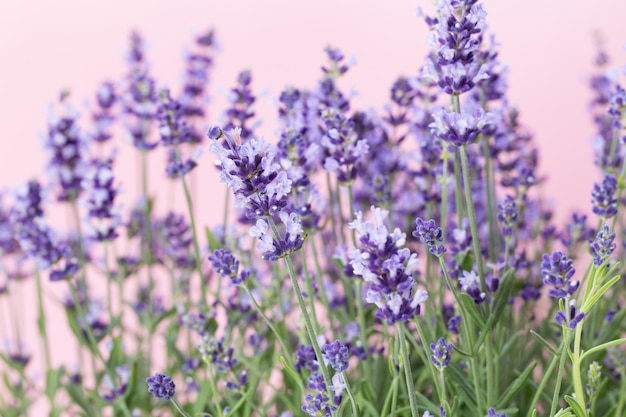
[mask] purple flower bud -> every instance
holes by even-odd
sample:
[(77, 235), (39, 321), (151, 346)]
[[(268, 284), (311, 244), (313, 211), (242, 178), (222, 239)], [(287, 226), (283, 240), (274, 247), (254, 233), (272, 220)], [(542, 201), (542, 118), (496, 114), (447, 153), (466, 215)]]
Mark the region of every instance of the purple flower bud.
[(504, 201), (497, 206), (498, 210), (497, 218), (501, 222), (502, 226), (502, 232), (505, 237), (511, 236), (513, 229), (516, 225), (518, 216), (517, 211), (517, 206), (516, 202), (514, 198), (510, 196), (506, 196)]
[(601, 217), (610, 218), (617, 214), (617, 206), (618, 202), (615, 195), (618, 187), (618, 180), (612, 175), (606, 175), (601, 184), (594, 184), (592, 192), (592, 211)]
[(550, 255), (544, 254), (541, 266), (541, 272), (543, 276), (543, 283), (551, 287), (548, 293), (555, 298), (565, 298), (569, 295), (571, 295), (578, 289), (579, 281), (570, 281), (570, 278), (574, 275), (575, 271), (572, 260), (562, 253), (557, 251)]
[(430, 347), (433, 353), (431, 356), (431, 360), (434, 366), (439, 369), (442, 369), (449, 365), (451, 358), (452, 348), (453, 350), (452, 344), (446, 344), (445, 338), (441, 337), (436, 343), (431, 343)]
[(614, 241), (616, 234), (611, 231), (608, 225), (604, 225), (601, 231), (599, 231), (594, 240), (589, 242), (589, 245), (592, 256), (594, 256), (594, 265), (600, 267), (616, 248)]
[(152, 376), (147, 378), (146, 382), (148, 385), (148, 390), (154, 397), (168, 401), (175, 395), (175, 385), (171, 377), (161, 373), (157, 373)]
[(424, 221), (421, 217), (416, 220), (416, 229), (412, 234), (414, 237), (419, 238), (421, 242), (427, 245), (430, 253), (436, 256), (442, 256), (446, 251), (446, 247), (440, 244), (443, 242), (443, 236), (442, 229), (436, 225), (435, 221), (433, 220)]
[(325, 361), (330, 364), (333, 369), (338, 372), (343, 372), (348, 368), (349, 350), (344, 344), (337, 340), (332, 343), (324, 345), (322, 349), (322, 355)]

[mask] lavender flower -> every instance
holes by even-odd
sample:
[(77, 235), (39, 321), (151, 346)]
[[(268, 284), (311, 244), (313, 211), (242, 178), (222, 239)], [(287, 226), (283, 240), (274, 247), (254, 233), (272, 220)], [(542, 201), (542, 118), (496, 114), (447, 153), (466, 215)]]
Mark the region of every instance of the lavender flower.
[(128, 387), (128, 383), (131, 375), (129, 368), (125, 365), (115, 368), (115, 372), (117, 376), (118, 380), (114, 382), (108, 373), (105, 373), (102, 380), (104, 385), (105, 391), (101, 395), (104, 400), (108, 402), (112, 402), (124, 395)]
[(148, 385), (148, 390), (155, 398), (162, 399), (168, 401), (175, 395), (175, 385), (171, 377), (161, 373), (157, 373), (152, 376), (147, 378), (146, 382)]
[(96, 160), (92, 161), (90, 169), (83, 181), (82, 187), (85, 191), (85, 203), (89, 217), (92, 222), (93, 232), (92, 239), (99, 241), (109, 241), (114, 239), (118, 235), (115, 229), (120, 222), (120, 217), (114, 205), (114, 201), (118, 191), (113, 184), (114, 178), (112, 168), (113, 160), (111, 158), (104, 160)]
[(433, 353), (431, 356), (431, 360), (434, 366), (442, 371), (450, 363), (452, 350), (452, 344), (446, 344), (445, 338), (441, 337), (436, 343), (431, 343), (430, 347)]
[(348, 225), (355, 231), (363, 249), (355, 249), (350, 255), (350, 264), (355, 275), (360, 276), (369, 284), (366, 298), (368, 302), (376, 304), (378, 308), (376, 315), (380, 320), (386, 320), (388, 324), (393, 324), (398, 321), (407, 321), (420, 313), (420, 304), (426, 300), (428, 295), (426, 291), (416, 288), (416, 283), (413, 277), (418, 263), (417, 256), (408, 249), (403, 247), (407, 237), (397, 228), (390, 234), (384, 223), (388, 215), (388, 211), (375, 207), (371, 208), (377, 222), (363, 221), (361, 212), (355, 213), (355, 220)]
[(250, 273), (245, 270), (239, 272), (239, 261), (235, 258), (231, 252), (226, 249), (219, 249), (214, 252), (214, 254), (208, 258), (219, 275), (224, 278), (230, 278), (232, 283), (235, 285), (239, 285), (248, 279)]
[(459, 282), (463, 290), (473, 299), (476, 304), (480, 304), (486, 300), (486, 294), (481, 291), (481, 286), (480, 279), (477, 273), (473, 271), (466, 271), (464, 270), (461, 277), (459, 277)]
[[(275, 155), (267, 141), (253, 138), (240, 145), (240, 131), (236, 129), (226, 132), (216, 127), (209, 129), (208, 137), (216, 140), (210, 145), (210, 150), (218, 156), (216, 163), (221, 170), (220, 179), (230, 187), (235, 196), (237, 206), (243, 207), (248, 218), (253, 219), (276, 214), (287, 205), (287, 197), (291, 190), (291, 182), (276, 160)], [(222, 143), (217, 142), (220, 138), (224, 139)]]
[(498, 210), (497, 218), (501, 222), (502, 226), (502, 232), (505, 237), (510, 237), (517, 222), (518, 217), (517, 210), (517, 206), (516, 202), (514, 198), (510, 196), (506, 196), (504, 201), (497, 206)]
[(493, 408), (489, 408), (488, 411), (488, 413), (486, 417), (506, 417), (506, 413), (497, 413), (495, 409)]
[(251, 88), (251, 84), (252, 78), (250, 69), (240, 72), (237, 78), (237, 85), (231, 89), (227, 97), (231, 105), (226, 111), (226, 115), (227, 121), (223, 130), (231, 130), (235, 128), (241, 129), (241, 137), (245, 140), (252, 136), (251, 126), (246, 125), (249, 120), (255, 116), (253, 106), (256, 100)]
[(59, 240), (55, 233), (44, 222), (42, 205), (42, 192), (40, 184), (36, 181), (32, 181), (17, 189), (15, 195), (15, 204), (10, 215), (11, 222), (14, 226), (15, 238), (23, 252), (37, 263), (38, 269), (47, 269), (53, 266), (50, 270), (50, 281), (58, 281), (74, 275), (78, 271), (79, 267), (73, 256), (70, 248), (66, 242)]
[(443, 241), (443, 233), (441, 228), (437, 226), (434, 220), (424, 221), (421, 217), (416, 220), (416, 229), (412, 234), (414, 237), (419, 238), (421, 242), (427, 245), (430, 253), (436, 256), (442, 256), (446, 251), (445, 246), (441, 244)]
[(49, 151), (50, 157), (48, 166), (56, 183), (61, 187), (57, 197), (59, 201), (67, 201), (72, 202), (76, 200), (82, 190), (81, 184), (85, 173), (85, 163), (83, 159), (83, 155), (85, 151), (85, 145), (77, 124), (78, 114), (68, 106), (65, 115), (60, 117), (55, 116), (51, 116), (48, 126), (48, 132), (46, 140), (46, 147)]
[(170, 97), (169, 90), (165, 89), (160, 93), (160, 104), (158, 108), (157, 115), (159, 122), (159, 132), (163, 145), (169, 148), (168, 157), (168, 162), (166, 170), (170, 178), (174, 178), (185, 175), (197, 166), (196, 160), (199, 155), (197, 154), (192, 158), (183, 161), (181, 144), (191, 142), (191, 132), (184, 119), (184, 110), (180, 103)]
[(128, 115), (127, 120), (127, 128), (134, 146), (141, 151), (149, 151), (155, 148), (159, 144), (156, 142), (151, 143), (147, 141), (151, 122), (155, 115), (157, 97), (156, 94), (155, 82), (148, 73), (147, 64), (144, 59), (144, 46), (142, 37), (136, 32), (131, 33), (131, 47), (128, 53), (127, 58), (130, 68), (122, 98), (124, 112)]
[(617, 206), (618, 202), (615, 196), (618, 186), (618, 180), (612, 175), (606, 175), (601, 184), (594, 184), (592, 192), (592, 211), (596, 214), (605, 218), (610, 218), (617, 214)]
[(571, 278), (575, 272), (572, 260), (562, 253), (557, 251), (550, 255), (544, 254), (541, 269), (544, 284), (550, 286), (549, 295), (555, 298), (566, 298), (574, 294), (580, 285), (579, 281), (572, 281)]
[(486, 14), (482, 5), (473, 0), (463, 0), (459, 1), (443, 1), (438, 3), (436, 18), (427, 17), (426, 22), (434, 30), (429, 38), (429, 44), (434, 50), (433, 54), (428, 58), (422, 70), (421, 77), (438, 84), (443, 91), (450, 95), (463, 93), (469, 91), (477, 84), (484, 80), (489, 78), (486, 65), (479, 62), (476, 57), (482, 38), (482, 33), (486, 26), (485, 21)]
[(330, 364), (333, 369), (338, 372), (343, 372), (348, 368), (349, 350), (344, 344), (337, 340), (334, 342), (329, 344), (325, 344), (322, 348), (322, 355), (325, 361)]
[(115, 119), (112, 113), (111, 109), (117, 99), (114, 86), (109, 80), (101, 84), (96, 94), (96, 102), (98, 105), (98, 110), (92, 114), (92, 120), (96, 130), (91, 135), (91, 139), (98, 143), (102, 143), (111, 139), (112, 135), (109, 130)]
[(599, 231), (594, 240), (589, 242), (589, 245), (592, 256), (594, 256), (594, 265), (600, 267), (616, 248), (614, 241), (616, 234), (611, 231), (608, 225), (604, 225), (601, 231)]
[(477, 109), (470, 113), (463, 111), (459, 113), (441, 109), (433, 113), (434, 121), (429, 126), (433, 135), (446, 142), (459, 146), (467, 145), (476, 141), (481, 133), (485, 133), (491, 128), (494, 123), (492, 114), (484, 111), (481, 109)]
[(295, 213), (288, 213), (281, 211), (278, 216), (285, 227), (285, 233), (284, 237), (275, 238), (272, 234), (268, 233), (268, 222), (263, 219), (258, 219), (256, 223), (249, 231), (250, 236), (258, 238), (257, 248), (263, 253), (263, 259), (275, 261), (299, 250), (304, 243), (302, 226), (298, 217)]
[(560, 310), (556, 313), (555, 317), (555, 321), (561, 326), (566, 325), (571, 329), (575, 329), (579, 323), (583, 320), (585, 316), (584, 312), (578, 310), (576, 306), (576, 301), (573, 299), (569, 301), (569, 315)]

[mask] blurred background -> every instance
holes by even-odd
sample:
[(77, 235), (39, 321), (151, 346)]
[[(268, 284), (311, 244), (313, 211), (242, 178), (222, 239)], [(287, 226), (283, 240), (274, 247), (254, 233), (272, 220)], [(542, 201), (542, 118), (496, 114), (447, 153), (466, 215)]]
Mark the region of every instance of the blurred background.
[[(275, 135), (276, 98), (285, 85), (314, 87), (325, 58), (323, 48), (330, 44), (356, 59), (356, 64), (349, 72), (343, 87), (356, 90), (355, 107), (380, 109), (388, 99), (390, 86), (398, 75), (416, 75), (426, 53), (426, 24), (415, 15), (417, 6), (432, 12), (432, 1), (316, 0), (142, 1), (111, 0), (106, 2), (26, 0), (0, 2), (0, 127), (0, 188), (11, 188), (45, 172), (46, 159), (39, 136), (46, 130), (47, 110), (63, 88), (71, 89), (71, 102), (87, 117), (86, 100), (92, 101), (100, 81), (121, 79), (126, 71), (124, 55), (128, 47), (130, 30), (137, 29), (148, 43), (147, 58), (159, 83), (179, 92), (184, 65), (184, 51), (192, 46), (193, 35), (215, 27), (219, 47), (209, 89), (211, 100), (206, 125), (218, 122), (225, 103), (224, 94), (234, 83), (239, 70), (252, 69), (254, 91), (262, 93), (255, 108), (263, 123), (257, 131), (270, 140)], [(543, 190), (553, 199), (557, 215), (561, 218), (575, 208), (587, 210), (592, 182), (597, 179), (591, 151), (592, 125), (586, 110), (590, 96), (586, 78), (594, 66), (594, 31), (601, 31), (613, 66), (619, 67), (626, 62), (623, 46), (626, 42), (623, 20), (626, 4), (619, 0), (588, 1), (578, 0), (485, 0), (490, 28), (501, 45), (501, 60), (510, 66), (510, 101), (521, 109), (521, 120), (533, 134), (541, 151), (541, 172), (550, 178)], [(210, 154), (200, 159), (197, 204), (202, 224), (210, 221), (220, 210), (224, 186), (217, 186)], [(117, 168), (132, 169), (136, 159), (120, 157)], [(127, 195), (137, 191), (135, 182), (121, 179)], [(162, 168), (153, 164), (153, 184), (163, 176)], [(131, 147), (122, 143), (122, 154)], [(165, 160), (163, 153), (152, 159)]]

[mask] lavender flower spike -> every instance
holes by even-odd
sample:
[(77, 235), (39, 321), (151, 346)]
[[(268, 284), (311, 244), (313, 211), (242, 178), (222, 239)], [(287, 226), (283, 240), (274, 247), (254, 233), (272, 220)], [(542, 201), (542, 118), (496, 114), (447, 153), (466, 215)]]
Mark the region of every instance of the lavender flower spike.
[(549, 295), (555, 298), (565, 298), (572, 295), (579, 288), (579, 281), (573, 281), (569, 279), (574, 275), (575, 271), (572, 260), (562, 253), (557, 251), (550, 255), (544, 254), (541, 269), (544, 284), (553, 287), (549, 291)]
[(350, 263), (356, 276), (361, 276), (369, 284), (366, 301), (375, 304), (379, 308), (375, 316), (391, 325), (398, 321), (407, 321), (420, 314), (420, 303), (424, 302), (428, 296), (426, 291), (418, 289), (413, 275), (417, 272), (417, 255), (408, 249), (403, 247), (406, 241), (406, 235), (396, 228), (390, 234), (384, 222), (389, 212), (380, 208), (371, 208), (377, 222), (363, 221), (363, 216), (361, 212), (355, 213), (355, 220), (348, 224), (350, 228), (356, 230), (357, 236), (361, 244), (361, 249), (356, 248), (350, 255)]
[(492, 113), (485, 112), (481, 109), (477, 109), (471, 113), (463, 111), (460, 113), (448, 111), (443, 108), (433, 113), (434, 122), (429, 125), (432, 134), (444, 141), (459, 146), (467, 145), (476, 141), (481, 133), (486, 132), (494, 123)]
[(616, 248), (614, 241), (616, 234), (611, 231), (608, 225), (604, 225), (601, 231), (596, 236), (594, 240), (589, 242), (591, 254), (594, 256), (594, 265), (600, 267)]
[(453, 349), (452, 344), (446, 344), (445, 338), (441, 337), (436, 343), (431, 343), (430, 347), (433, 352), (431, 356), (431, 360), (435, 367), (441, 370), (445, 368), (450, 363), (452, 350)]
[(417, 238), (419, 238), (421, 242), (427, 245), (430, 253), (436, 256), (442, 256), (446, 251), (445, 246), (441, 244), (443, 241), (443, 233), (441, 228), (437, 226), (434, 220), (424, 221), (421, 217), (416, 220), (416, 228), (412, 235)]
[(344, 344), (337, 340), (335, 342), (327, 344), (322, 347), (322, 355), (325, 361), (329, 363), (334, 370), (338, 372), (343, 372), (348, 368), (349, 350)]
[(598, 215), (606, 218), (610, 218), (617, 214), (618, 201), (615, 195), (618, 188), (618, 180), (612, 175), (607, 175), (603, 180), (601, 184), (594, 184), (592, 191), (592, 211)]
[(148, 390), (154, 397), (168, 401), (175, 395), (175, 385), (171, 377), (160, 373), (156, 373), (156, 374), (146, 379), (146, 383), (148, 384)]
[(239, 261), (235, 258), (231, 252), (226, 249), (219, 249), (214, 252), (214, 254), (208, 258), (219, 275), (225, 278), (228, 277), (234, 285), (239, 285), (249, 278), (249, 272), (244, 270), (244, 271), (239, 272)]

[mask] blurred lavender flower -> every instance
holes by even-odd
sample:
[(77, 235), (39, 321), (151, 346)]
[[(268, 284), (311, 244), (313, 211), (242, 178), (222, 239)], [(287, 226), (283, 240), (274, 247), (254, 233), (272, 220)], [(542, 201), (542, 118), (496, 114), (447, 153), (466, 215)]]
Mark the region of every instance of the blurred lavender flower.
[(159, 142), (148, 142), (148, 138), (152, 119), (155, 115), (157, 98), (156, 96), (155, 81), (148, 75), (148, 67), (144, 57), (144, 43), (142, 37), (136, 32), (131, 33), (131, 47), (127, 55), (127, 60), (130, 68), (127, 77), (125, 89), (122, 96), (122, 103), (127, 116), (126, 121), (127, 126), (133, 145), (138, 149), (144, 151), (149, 151), (155, 148)]
[(170, 178), (174, 178), (185, 175), (197, 166), (196, 160), (200, 154), (196, 153), (194, 156), (183, 161), (182, 153), (184, 151), (180, 145), (191, 142), (191, 133), (189, 128), (184, 119), (184, 110), (180, 103), (170, 97), (169, 90), (165, 89), (160, 92), (160, 103), (157, 112), (157, 118), (159, 122), (159, 132), (162, 144), (168, 148), (168, 163), (166, 169), (167, 174)]
[(592, 211), (596, 214), (607, 219), (613, 217), (617, 212), (617, 206), (618, 202), (615, 195), (618, 187), (618, 180), (612, 175), (606, 175), (601, 184), (594, 183), (592, 194)]
[(505, 238), (511, 236), (514, 228), (517, 222), (518, 215), (517, 212), (517, 204), (514, 198), (507, 195), (504, 201), (497, 206), (498, 210), (497, 218), (501, 222), (502, 226), (502, 232)]
[(149, 377), (145, 380), (148, 386), (148, 390), (155, 398), (162, 399), (168, 401), (175, 395), (175, 385), (171, 377), (161, 373), (157, 373)]
[(78, 271), (79, 267), (67, 242), (59, 240), (53, 230), (46, 225), (43, 218), (42, 199), (42, 192), (40, 184), (34, 180), (18, 188), (15, 194), (15, 203), (10, 215), (11, 222), (14, 227), (15, 238), (23, 252), (36, 262), (38, 269), (50, 269), (50, 281), (58, 281), (74, 275)]
[(124, 395), (127, 389), (131, 374), (131, 372), (127, 366), (123, 365), (115, 368), (115, 372), (119, 380), (115, 382), (112, 381), (110, 375), (106, 372), (101, 381), (104, 385), (104, 390), (101, 394), (101, 397), (108, 402), (112, 402)]
[(116, 228), (121, 221), (117, 208), (114, 201), (119, 190), (113, 185), (114, 177), (112, 169), (113, 158), (101, 160), (93, 160), (82, 184), (83, 189), (85, 190), (84, 199), (90, 221), (93, 231), (91, 238), (97, 241), (109, 241), (115, 239), (118, 235)]
[(218, 274), (224, 278), (229, 278), (234, 285), (239, 285), (246, 281), (250, 274), (246, 269), (239, 272), (239, 262), (228, 249), (219, 249), (214, 252), (214, 254), (208, 258), (211, 262), (214, 268), (218, 273)]
[(53, 181), (61, 188), (56, 198), (60, 201), (75, 202), (82, 190), (82, 181), (85, 175), (86, 165), (84, 160), (85, 144), (77, 125), (78, 113), (67, 105), (64, 116), (51, 115), (48, 125), (48, 131), (46, 139), (46, 147), (49, 152), (49, 167)]
[(251, 84), (252, 78), (250, 70), (244, 70), (238, 74), (237, 81), (237, 85), (229, 91), (227, 98), (230, 103), (230, 108), (227, 109), (225, 113), (227, 120), (223, 128), (225, 130), (231, 130), (235, 128), (241, 129), (240, 136), (244, 141), (253, 136), (252, 127), (247, 125), (248, 121), (256, 115), (253, 108), (256, 98), (251, 89)]
[(112, 110), (112, 108), (118, 98), (115, 91), (113, 83), (109, 81), (105, 81), (100, 86), (96, 93), (96, 102), (98, 106), (98, 109), (92, 113), (92, 121), (94, 126), (94, 130), (90, 135), (90, 139), (97, 143), (103, 143), (110, 140), (112, 136), (110, 129), (115, 120)]
[(594, 256), (594, 265), (600, 267), (616, 248), (614, 241), (616, 234), (611, 231), (608, 225), (604, 225), (602, 229), (599, 231), (594, 240), (589, 242), (589, 245), (592, 256)]

